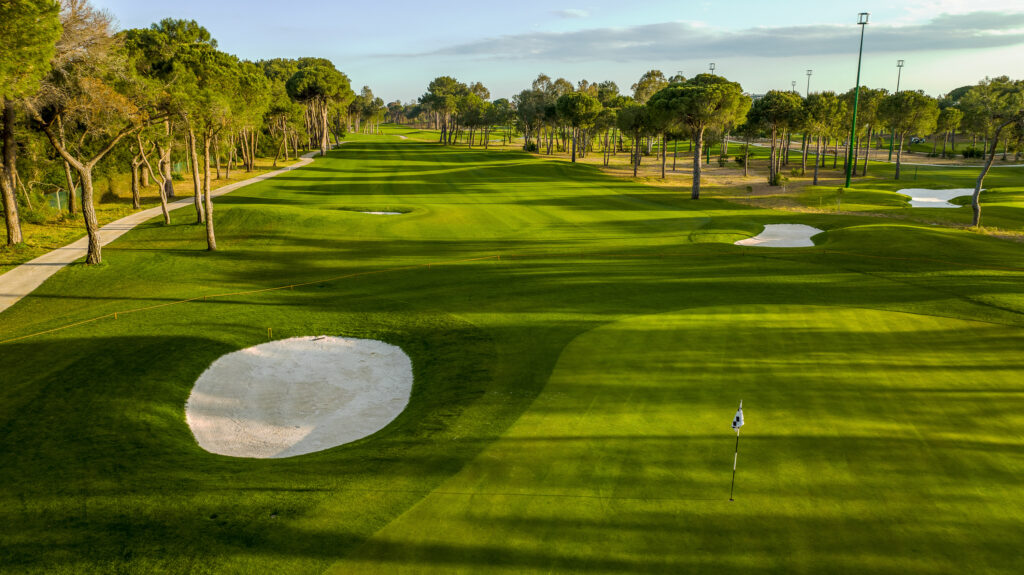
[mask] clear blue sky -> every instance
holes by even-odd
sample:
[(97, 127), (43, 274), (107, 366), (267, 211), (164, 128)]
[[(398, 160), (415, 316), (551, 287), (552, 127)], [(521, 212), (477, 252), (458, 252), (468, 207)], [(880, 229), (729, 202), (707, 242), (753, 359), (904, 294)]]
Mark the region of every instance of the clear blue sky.
[(429, 80), (439, 75), (452, 75), (462, 81), (482, 81), (496, 97), (508, 97), (529, 85), (539, 72), (575, 81), (615, 80), (624, 93), (649, 68), (692, 76), (715, 61), (718, 73), (741, 83), (750, 93), (789, 88), (793, 79), (802, 93), (806, 87), (806, 69), (814, 69), (810, 89), (844, 91), (854, 84), (859, 29), (856, 23), (857, 12), (872, 12), (866, 32), (862, 85), (895, 89), (897, 58), (906, 60), (900, 89), (921, 89), (936, 95), (995, 74), (1024, 79), (1024, 0), (864, 0), (859, 2), (808, 0), (719, 0), (573, 1), (462, 2), (453, 0), (300, 2), (221, 0), (179, 0), (169, 3), (132, 0), (92, 0), (115, 15), (121, 28), (143, 27), (165, 17), (194, 19), (211, 31), (222, 49), (247, 59), (311, 56), (327, 57), (351, 78), (354, 88), (368, 85), (385, 100), (411, 100), (422, 94)]

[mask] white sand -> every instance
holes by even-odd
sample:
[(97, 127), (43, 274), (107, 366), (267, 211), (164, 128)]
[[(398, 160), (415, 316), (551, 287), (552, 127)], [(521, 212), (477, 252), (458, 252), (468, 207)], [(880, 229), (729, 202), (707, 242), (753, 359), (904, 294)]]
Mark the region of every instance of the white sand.
[(380, 341), (321, 336), (295, 338), (271, 342), (224, 355), (215, 361), (197, 380), (185, 408), (187, 422), (200, 446), (209, 452), (238, 457), (261, 458), (283, 458), (320, 451), (354, 441), (377, 432), (396, 418), (408, 404), (413, 382), (412, 361), (400, 348)]
[(811, 247), (815, 245), (811, 237), (824, 231), (810, 226), (799, 224), (767, 224), (761, 234), (750, 238), (735, 242), (735, 245), (767, 247)]
[(937, 208), (959, 208), (964, 206), (953, 204), (947, 201), (957, 197), (973, 195), (974, 189), (968, 188), (956, 189), (936, 190), (928, 189), (902, 189), (897, 192), (911, 197), (910, 203), (912, 207)]
[(403, 212), (378, 211), (364, 211), (359, 213), (374, 215), (403, 215)]

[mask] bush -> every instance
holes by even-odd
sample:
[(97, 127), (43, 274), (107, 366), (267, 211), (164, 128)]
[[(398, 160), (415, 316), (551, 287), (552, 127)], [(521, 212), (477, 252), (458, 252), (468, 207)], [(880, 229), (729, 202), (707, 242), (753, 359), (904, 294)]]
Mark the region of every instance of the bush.
[(18, 214), (21, 221), (33, 224), (44, 224), (50, 221), (56, 214), (56, 210), (50, 206), (46, 197), (41, 192), (32, 192), (30, 200), (32, 205), (31, 209), (22, 194), (17, 195), (18, 205)]
[(725, 155), (722, 155), (718, 157), (718, 163), (719, 167), (724, 167), (727, 165), (729, 157)]
[(735, 155), (734, 160), (738, 166), (742, 167), (745, 165), (746, 161), (744, 157), (745, 156), (736, 156)]
[(966, 147), (962, 152), (963, 157), (966, 159), (979, 159), (985, 157), (985, 151), (982, 149), (974, 147)]
[(523, 148), (524, 151), (529, 152), (537, 152), (538, 150), (538, 145), (534, 142), (528, 142), (530, 143), (525, 144)]
[(776, 173), (774, 178), (769, 181), (770, 185), (775, 186), (784, 186), (788, 183), (789, 179), (785, 176), (780, 173)]
[(797, 177), (803, 175), (803, 171), (799, 168), (792, 168), (790, 172), (791, 176)]

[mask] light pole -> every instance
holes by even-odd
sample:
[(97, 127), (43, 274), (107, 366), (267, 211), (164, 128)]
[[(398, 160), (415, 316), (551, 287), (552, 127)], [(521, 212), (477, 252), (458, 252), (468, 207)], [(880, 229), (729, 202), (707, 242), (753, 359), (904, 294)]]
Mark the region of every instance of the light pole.
[(791, 82), (791, 91), (795, 92), (796, 91), (795, 88), (797, 82), (794, 80), (792, 81)]
[[(904, 60), (900, 59), (897, 61), (898, 73), (898, 77), (896, 91), (897, 96), (900, 91), (900, 84), (902, 68), (904, 65)], [(888, 159), (891, 163), (893, 153), (895, 134), (895, 126), (891, 135), (890, 142), (889, 155)]]
[(709, 70), (711, 74), (711, 75), (715, 75), (716, 64), (713, 62), (711, 63), (709, 63)]
[(813, 71), (814, 70), (809, 69), (807, 71), (806, 69), (807, 81), (807, 90), (806, 95), (809, 96), (810, 94), (809, 90), (810, 86), (810, 81)]
[(851, 180), (851, 176), (853, 163), (853, 143), (855, 136), (857, 121), (857, 111), (859, 100), (860, 74), (863, 46), (864, 31), (869, 19), (869, 13), (865, 12), (858, 14), (858, 23), (861, 27), (861, 31), (860, 46), (859, 50), (853, 116), (851, 128), (851, 134), (848, 146), (848, 156), (846, 168), (846, 174), (845, 187), (849, 188)]

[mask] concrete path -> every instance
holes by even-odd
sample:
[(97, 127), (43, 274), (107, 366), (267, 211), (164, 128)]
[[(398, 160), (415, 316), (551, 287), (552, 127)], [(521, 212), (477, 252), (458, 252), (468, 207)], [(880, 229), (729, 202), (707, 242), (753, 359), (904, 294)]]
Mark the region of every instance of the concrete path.
[[(29, 294), (62, 268), (86, 256), (88, 247), (87, 235), (72, 243), (47, 253), (0, 275), (0, 314), (4, 311)], [(138, 225), (163, 214), (160, 206), (135, 213), (110, 223), (100, 228), (99, 233), (101, 245), (107, 245)], [(251, 184), (265, 180), (309, 164), (319, 152), (309, 152), (293, 165), (219, 188), (211, 191), (211, 196), (215, 198)], [(168, 211), (194, 205), (194, 197), (188, 197), (168, 203)]]

